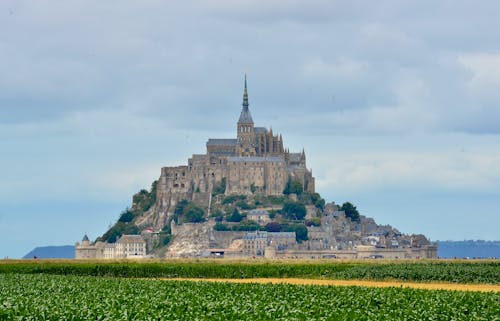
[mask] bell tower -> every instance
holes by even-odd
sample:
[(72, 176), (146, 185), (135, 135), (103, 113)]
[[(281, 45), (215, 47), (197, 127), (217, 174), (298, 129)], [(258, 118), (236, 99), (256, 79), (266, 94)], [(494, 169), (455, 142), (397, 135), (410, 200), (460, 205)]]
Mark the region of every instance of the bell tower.
[(242, 110), (239, 119), (237, 123), (237, 128), (238, 150), (237, 149), (238, 156), (243, 156), (247, 157), (256, 155), (255, 140), (254, 127), (254, 123), (249, 110), (246, 75), (245, 73), (244, 90), (243, 97)]

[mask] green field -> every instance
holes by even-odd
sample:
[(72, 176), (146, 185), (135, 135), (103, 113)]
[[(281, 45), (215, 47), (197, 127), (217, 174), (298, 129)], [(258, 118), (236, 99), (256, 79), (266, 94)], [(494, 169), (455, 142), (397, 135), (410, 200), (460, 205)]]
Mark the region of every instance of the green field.
[(422, 290), (398, 287), (386, 288), (371, 288), (360, 286), (337, 287), (330, 286), (276, 284), (241, 284), (159, 280), (155, 278), (283, 278), (287, 277), (317, 279), (386, 280), (429, 282), (450, 282), (462, 284), (478, 284), (482, 287), (500, 284), (500, 265), (498, 261), (441, 261), (437, 260), (399, 261), (251, 261), (199, 260), (173, 261), (93, 261), (57, 260), (19, 261), (5, 260), (0, 262), (0, 320), (496, 320), (500, 320), (500, 292), (475, 292), (436, 290)]
[(259, 284), (242, 284), (144, 280), (120, 278), (59, 275), (0, 273), (0, 320), (500, 320), (500, 293), (461, 292), (457, 291), (434, 291), (394, 288), (333, 287)]
[(339, 261), (335, 260), (325, 261), (236, 261), (214, 260), (160, 261), (123, 262), (91, 261), (59, 261), (55, 260), (25, 261), (7, 261), (0, 261), (0, 273), (20, 273), (35, 274), (39, 273), (65, 275), (98, 276), (164, 278), (180, 277), (193, 278), (245, 278), (268, 277), (280, 278), (287, 277), (337, 279), (390, 280), (425, 282), (431, 281), (461, 283), (477, 283), (500, 284), (500, 261), (445, 261), (437, 260), (393, 261)]

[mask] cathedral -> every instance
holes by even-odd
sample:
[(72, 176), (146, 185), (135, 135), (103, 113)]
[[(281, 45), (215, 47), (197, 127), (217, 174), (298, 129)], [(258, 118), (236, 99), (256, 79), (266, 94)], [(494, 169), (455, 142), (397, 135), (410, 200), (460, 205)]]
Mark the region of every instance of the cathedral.
[(255, 193), (266, 195), (282, 195), (284, 188), (289, 180), (300, 182), (305, 191), (315, 192), (315, 183), (311, 171), (307, 169), (305, 152), (291, 153), (284, 146), (283, 137), (264, 127), (255, 127), (250, 111), (246, 77), (245, 75), (242, 109), (236, 125), (236, 138), (209, 138), (206, 144), (206, 154), (193, 154), (186, 166), (166, 167), (162, 168), (157, 187), (157, 197), (164, 212), (171, 212), (173, 204), (182, 199), (197, 201), (201, 203), (208, 201), (215, 189), (223, 190), (225, 195), (237, 194), (248, 195)]

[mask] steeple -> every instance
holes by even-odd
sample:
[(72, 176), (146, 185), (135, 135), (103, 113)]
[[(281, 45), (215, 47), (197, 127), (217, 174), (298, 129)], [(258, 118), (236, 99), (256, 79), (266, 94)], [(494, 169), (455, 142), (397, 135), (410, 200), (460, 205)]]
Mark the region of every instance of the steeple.
[(242, 105), (244, 109), (248, 110), (249, 103), (248, 102), (247, 84), (247, 77), (245, 72), (244, 81), (244, 90), (243, 99), (243, 103)]
[(247, 81), (246, 74), (245, 72), (244, 85), (243, 101), (242, 106), (243, 106), (238, 123), (240, 123), (253, 124), (253, 120), (250, 113), (249, 108), (248, 96), (247, 89)]

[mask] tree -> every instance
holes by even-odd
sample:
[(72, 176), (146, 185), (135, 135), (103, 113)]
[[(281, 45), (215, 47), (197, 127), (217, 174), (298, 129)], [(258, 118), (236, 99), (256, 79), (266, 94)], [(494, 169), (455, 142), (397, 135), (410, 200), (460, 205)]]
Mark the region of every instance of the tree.
[(314, 203), (315, 207), (316, 207), (321, 210), (324, 210), (325, 204), (326, 204), (324, 199), (322, 198), (319, 199)]
[(121, 222), (126, 223), (131, 222), (134, 218), (135, 216), (133, 212), (128, 208), (126, 210), (122, 212), (118, 221)]
[(300, 243), (305, 240), (308, 240), (308, 231), (306, 227), (302, 224), (297, 224), (293, 227), (296, 234), (296, 240), (299, 244)]
[(290, 177), (287, 182), (283, 191), (283, 194), (287, 195), (292, 194), (301, 195), (303, 192), (304, 191), (303, 186), (299, 181), (293, 180)]
[(224, 194), (226, 189), (226, 179), (224, 176), (221, 180), (220, 184), (215, 188), (213, 192), (213, 196), (217, 195)]
[(203, 222), (204, 220), (204, 213), (203, 209), (191, 203), (187, 208), (186, 213), (186, 220), (191, 223), (196, 223)]
[(346, 216), (347, 217), (351, 219), (351, 221), (354, 221), (359, 222), (360, 218), (360, 215), (357, 209), (353, 204), (349, 202), (346, 202), (341, 206), (340, 211), (344, 211)]
[(280, 232), (281, 226), (278, 222), (270, 222), (265, 225), (265, 230), (268, 232)]
[(177, 205), (176, 205), (174, 210), (174, 214), (181, 215), (183, 214), (186, 207), (188, 206), (189, 202), (187, 200), (183, 199), (184, 200), (179, 201)]
[(285, 224), (281, 224), (281, 228), (280, 231), (283, 232), (295, 232), (296, 236), (296, 241), (300, 243), (303, 241), (308, 239), (308, 232), (307, 227), (303, 224), (291, 224), (283, 223)]
[(244, 216), (240, 214), (240, 213), (237, 208), (234, 208), (234, 209), (231, 215), (226, 218), (227, 221), (230, 222), (241, 222)]
[(307, 211), (304, 204), (299, 202), (292, 202), (290, 201), (285, 203), (281, 212), (287, 218), (293, 220), (303, 220), (306, 215)]

